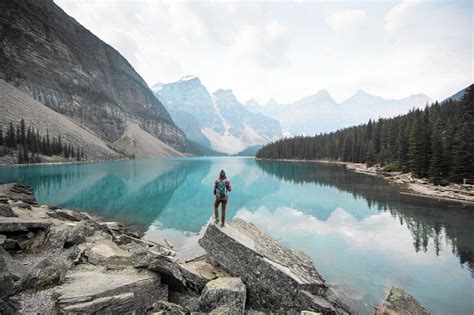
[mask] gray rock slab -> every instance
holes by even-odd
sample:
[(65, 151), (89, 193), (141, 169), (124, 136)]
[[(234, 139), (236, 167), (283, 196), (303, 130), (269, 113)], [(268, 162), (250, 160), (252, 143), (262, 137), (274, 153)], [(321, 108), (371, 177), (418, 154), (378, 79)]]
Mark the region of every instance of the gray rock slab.
[[(240, 277), (247, 287), (247, 303), (254, 309), (278, 311), (297, 310), (325, 310), (329, 307), (332, 312), (344, 314), (348, 312), (347, 307), (339, 301), (326, 299), (325, 296), (329, 289), (326, 285), (324, 280), (317, 271), (309, 257), (303, 253), (283, 246), (251, 224), (237, 218), (231, 221), (224, 227), (211, 223), (199, 243), (206, 251), (209, 257), (216, 262), (232, 275)], [(305, 295), (301, 293), (304, 289)]]
[(104, 313), (112, 313), (116, 312), (123, 313), (129, 312), (142, 313), (151, 308), (154, 302), (161, 300), (167, 300), (168, 296), (168, 288), (160, 283), (160, 277), (153, 273), (145, 271), (140, 272), (134, 269), (127, 269), (114, 272), (88, 271), (78, 271), (69, 273), (66, 277), (66, 283), (56, 288), (59, 295), (58, 302), (60, 312), (89, 313), (95, 312)]
[(52, 224), (51, 222), (36, 220), (30, 220), (21, 218), (13, 217), (0, 217), (0, 233), (13, 232), (27, 232), (33, 229), (47, 229)]

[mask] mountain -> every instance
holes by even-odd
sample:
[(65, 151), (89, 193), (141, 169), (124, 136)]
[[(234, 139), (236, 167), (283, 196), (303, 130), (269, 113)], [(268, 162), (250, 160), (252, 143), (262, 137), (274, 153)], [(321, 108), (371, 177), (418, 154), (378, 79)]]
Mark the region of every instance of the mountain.
[(242, 151), (237, 153), (238, 154), (234, 154), (234, 156), (255, 156), (259, 150), (264, 146), (262, 145), (253, 145), (255, 146), (250, 146), (246, 148), (246, 149)]
[(380, 117), (392, 117), (408, 111), (414, 107), (423, 107), (430, 101), (429, 97), (423, 94), (417, 94), (401, 99), (385, 99), (381, 97), (369, 94), (361, 90), (358, 91), (342, 103), (337, 103), (331, 96), (327, 90), (321, 90), (315, 94), (305, 97), (295, 102), (288, 104), (278, 104), (273, 98), (265, 106), (256, 106), (255, 102), (246, 102), (246, 108), (257, 113), (263, 113), (279, 121), (285, 136), (298, 135), (312, 135), (324, 132), (330, 132), (345, 127), (362, 123), (372, 119), (377, 119)]
[[(76, 146), (82, 147), (87, 154), (89, 159), (95, 160), (112, 159), (116, 159), (123, 156), (116, 152), (109, 147), (106, 142), (101, 139), (91, 132), (81, 127), (71, 120), (63, 115), (56, 112), (37, 101), (29, 95), (0, 79), (0, 110), (2, 114), (0, 117), (0, 127), (8, 126), (11, 121), (14, 124), (18, 124), (20, 119), (23, 118), (27, 126), (32, 126), (43, 135), (48, 132), (51, 137), (57, 137), (61, 135), (62, 141), (72, 143)], [(14, 163), (16, 159), (12, 158)]]
[(281, 137), (281, 128), (277, 121), (259, 113), (252, 113), (242, 104), (236, 98), (231, 90), (219, 90), (211, 95), (197, 76), (186, 76), (178, 81), (161, 85), (159, 90), (155, 94), (168, 110), (176, 123), (190, 139), (201, 145), (209, 147), (217, 151), (232, 154), (242, 151), (249, 146), (266, 143)]
[(470, 86), (467, 87), (461, 90), (449, 97), (444, 100), (445, 101), (449, 100), (458, 101), (462, 98)]
[(98, 38), (59, 8), (53, 1), (43, 0), (24, 0), (22, 1), (1, 1), (0, 9), (0, 78), (6, 81), (56, 112), (65, 115), (73, 122), (94, 134), (111, 146), (120, 147), (121, 151), (131, 153), (137, 145), (141, 147), (156, 146), (158, 151), (151, 149), (153, 155), (162, 150), (169, 152), (186, 150), (186, 136), (174, 123), (166, 109), (155, 97), (144, 81), (123, 56), (113, 48)]

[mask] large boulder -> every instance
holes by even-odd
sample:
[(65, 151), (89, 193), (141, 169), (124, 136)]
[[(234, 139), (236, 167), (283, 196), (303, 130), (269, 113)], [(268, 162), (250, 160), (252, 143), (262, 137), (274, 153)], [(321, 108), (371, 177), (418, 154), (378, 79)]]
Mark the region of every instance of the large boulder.
[(236, 315), (239, 314), (244, 314), (246, 299), (246, 287), (239, 277), (223, 277), (208, 282), (201, 293), (200, 304), (201, 311), (206, 312), (213, 312), (218, 313), (221, 311), (226, 314)]
[(379, 304), (374, 307), (373, 315), (383, 315), (387, 314), (394, 315), (430, 315), (430, 312), (423, 307), (414, 297), (403, 290), (403, 289), (393, 286), (388, 294), (384, 300)]
[(211, 223), (199, 243), (207, 252), (209, 257), (231, 274), (240, 277), (247, 287), (247, 302), (250, 308), (258, 310), (291, 311), (312, 310), (325, 313), (345, 314), (350, 313), (349, 308), (339, 300), (326, 285), (324, 280), (316, 270), (310, 258), (303, 253), (283, 246), (251, 224), (237, 218), (230, 222), (224, 227)]

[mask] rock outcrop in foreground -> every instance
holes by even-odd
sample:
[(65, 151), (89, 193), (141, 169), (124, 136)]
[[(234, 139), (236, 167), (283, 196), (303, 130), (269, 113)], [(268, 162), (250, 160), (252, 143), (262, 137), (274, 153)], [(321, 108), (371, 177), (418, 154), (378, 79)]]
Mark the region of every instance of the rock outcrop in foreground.
[(240, 277), (247, 287), (247, 300), (248, 306), (256, 310), (295, 311), (311, 310), (325, 313), (346, 314), (350, 313), (349, 308), (343, 304), (325, 284), (324, 280), (316, 270), (309, 257), (303, 253), (284, 247), (254, 226), (240, 219), (235, 219), (223, 228), (211, 223), (199, 243), (206, 251), (211, 259), (217, 263), (232, 275)]

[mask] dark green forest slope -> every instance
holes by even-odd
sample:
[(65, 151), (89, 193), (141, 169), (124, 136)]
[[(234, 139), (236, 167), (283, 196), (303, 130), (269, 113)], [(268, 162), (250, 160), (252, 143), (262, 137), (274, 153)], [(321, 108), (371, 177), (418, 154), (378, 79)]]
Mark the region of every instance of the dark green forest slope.
[(393, 170), (410, 171), (418, 177), (429, 177), (433, 182), (438, 183), (443, 179), (455, 182), (460, 182), (465, 178), (474, 180), (474, 85), (470, 85), (460, 100), (448, 100), (441, 103), (436, 102), (422, 110), (415, 109), (406, 114), (391, 118), (374, 121), (369, 120), (367, 124), (346, 128), (331, 133), (282, 139), (265, 146), (257, 152), (256, 157), (263, 159), (298, 159), (302, 160), (325, 159), (372, 164), (383, 165)]

